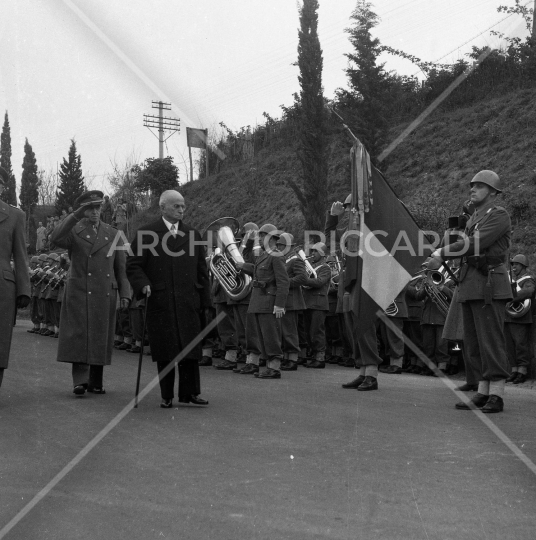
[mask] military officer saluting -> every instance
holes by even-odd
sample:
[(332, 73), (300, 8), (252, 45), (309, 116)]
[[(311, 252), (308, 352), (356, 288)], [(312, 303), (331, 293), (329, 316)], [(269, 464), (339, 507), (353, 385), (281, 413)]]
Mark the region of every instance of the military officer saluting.
[[(506, 264), (511, 238), (511, 222), (507, 211), (502, 207), (497, 205), (496, 198), (502, 191), (502, 185), (498, 175), (494, 171), (485, 170), (478, 173), (470, 182), (471, 200), (475, 207), (475, 211), (467, 223), (464, 235), (456, 242), (435, 251), (432, 256), (439, 261), (463, 257), (458, 286), (458, 302), (462, 303), (464, 338), (466, 358), (479, 376), (478, 392), (472, 399), (473, 405), (486, 413), (494, 413), (503, 411), (503, 398), (505, 381), (510, 374), (508, 369), (504, 328), (506, 303), (513, 298)], [(463, 401), (455, 405), (457, 409), (470, 409)]]
[[(3, 379), (4, 371), (8, 366), (13, 325), (17, 308), (23, 308), (29, 305), (30, 299), (30, 286), (25, 237), (25, 216), (22, 211), (7, 204), (0, 199), (0, 387)], [(0, 166), (0, 195), (9, 180), (9, 173)], [(12, 258), (14, 263), (14, 270), (11, 265)]]
[(103, 379), (103, 367), (110, 364), (113, 347), (117, 293), (119, 292), (122, 308), (129, 308), (130, 289), (125, 270), (125, 253), (121, 248), (123, 244), (116, 229), (100, 221), (100, 216), (103, 193), (99, 191), (87, 191), (74, 202), (77, 209), (60, 223), (52, 233), (51, 240), (55, 245), (67, 249), (71, 262), (61, 307), (62, 328), (59, 337), (57, 361), (71, 363), (75, 395), (82, 395), (87, 391), (104, 395)]

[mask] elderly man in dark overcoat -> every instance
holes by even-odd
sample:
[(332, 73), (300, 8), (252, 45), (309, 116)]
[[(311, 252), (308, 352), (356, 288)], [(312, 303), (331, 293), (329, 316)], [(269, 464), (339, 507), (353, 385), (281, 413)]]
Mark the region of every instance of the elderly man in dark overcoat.
[[(20, 210), (11, 206), (0, 200), (0, 387), (2, 383), (4, 371), (8, 366), (13, 326), (17, 308), (25, 308), (30, 303), (30, 286), (25, 237), (25, 214)], [(9, 173), (0, 166), (0, 195), (9, 180)], [(14, 268), (10, 265), (13, 258)]]
[[(205, 255), (199, 232), (184, 223), (185, 201), (180, 192), (169, 190), (163, 192), (160, 198), (161, 218), (139, 229), (135, 235), (127, 261), (127, 274), (136, 298), (148, 297), (147, 314), (147, 328), (153, 361), (157, 362), (162, 400), (160, 407), (171, 408), (174, 394), (175, 369), (170, 365), (181, 351), (197, 338), (202, 329), (200, 316), (201, 310), (210, 307), (210, 288)], [(198, 363), (202, 356), (201, 341), (185, 355), (178, 365), (178, 402), (207, 405), (208, 401), (201, 398), (199, 367)]]
[(58, 346), (57, 361), (71, 363), (75, 395), (83, 395), (86, 390), (97, 394), (105, 393), (103, 385), (103, 366), (111, 364), (115, 326), (115, 314), (118, 291), (122, 307), (129, 308), (130, 291), (125, 270), (125, 255), (122, 237), (116, 229), (100, 221), (100, 213), (103, 196), (101, 191), (88, 191), (80, 196), (75, 203), (77, 209), (60, 223), (51, 236), (52, 243), (67, 250), (71, 264), (65, 287), (60, 316), (62, 323)]

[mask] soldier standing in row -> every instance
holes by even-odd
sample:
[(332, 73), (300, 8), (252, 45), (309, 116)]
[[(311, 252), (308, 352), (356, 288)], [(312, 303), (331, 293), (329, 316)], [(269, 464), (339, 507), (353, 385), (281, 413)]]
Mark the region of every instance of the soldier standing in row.
[(117, 294), (119, 292), (122, 307), (127, 309), (130, 301), (130, 292), (125, 270), (126, 259), (121, 240), (116, 240), (117, 230), (99, 220), (103, 194), (99, 191), (87, 191), (76, 200), (77, 210), (66, 218), (52, 233), (51, 238), (55, 245), (67, 249), (71, 263), (69, 276), (66, 283), (61, 310), (62, 327), (59, 338), (57, 361), (71, 363), (75, 395), (82, 395), (87, 391), (104, 395), (103, 378), (103, 366), (110, 365), (113, 348)]
[[(0, 200), (0, 387), (3, 379), (4, 371), (8, 366), (13, 327), (17, 308), (25, 308), (30, 302), (30, 286), (25, 236), (25, 214), (20, 210), (11, 206)], [(9, 173), (0, 166), (0, 195), (9, 180)], [(14, 270), (11, 265), (12, 258), (14, 263)]]

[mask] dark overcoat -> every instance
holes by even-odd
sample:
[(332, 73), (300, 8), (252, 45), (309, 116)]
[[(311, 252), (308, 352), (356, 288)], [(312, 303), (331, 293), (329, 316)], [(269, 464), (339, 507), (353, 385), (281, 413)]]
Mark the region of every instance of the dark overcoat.
[[(0, 370), (8, 367), (13, 325), (16, 311), (16, 297), (24, 295), (31, 296), (25, 237), (25, 216), (22, 211), (7, 204), (0, 200)], [(13, 257), (14, 269), (10, 266)]]
[[(201, 242), (201, 234), (181, 221), (175, 239), (169, 232), (162, 218), (137, 231), (135, 238), (131, 245), (131, 254), (127, 259), (127, 274), (136, 298), (142, 298), (142, 288), (148, 285), (152, 288), (147, 307), (147, 326), (153, 361), (166, 363), (174, 359), (182, 349), (197, 337), (201, 330), (200, 310), (211, 306), (209, 277), (203, 247), (193, 242)], [(201, 360), (201, 342), (189, 352), (185, 358)], [(145, 246), (152, 242), (156, 245), (151, 249)]]
[[(125, 252), (120, 248), (124, 248), (119, 231), (100, 221), (97, 234), (86, 218), (78, 222), (71, 213), (52, 233), (51, 239), (55, 245), (67, 249), (71, 263), (64, 291), (61, 310), (61, 328), (58, 347), (57, 361), (62, 362), (96, 365), (109, 365), (111, 361), (115, 328), (117, 293), (123, 298), (131, 298), (125, 271)], [(114, 244), (120, 249), (113, 249)]]

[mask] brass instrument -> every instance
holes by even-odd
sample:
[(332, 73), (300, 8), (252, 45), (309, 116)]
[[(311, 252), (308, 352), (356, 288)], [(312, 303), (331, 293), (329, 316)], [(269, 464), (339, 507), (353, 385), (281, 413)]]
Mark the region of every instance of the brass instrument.
[(444, 293), (439, 290), (440, 286), (444, 285), (447, 276), (442, 272), (438, 270), (425, 270), (419, 273), (422, 274), (414, 277), (422, 278), (422, 283), (416, 285), (417, 290), (422, 290), (423, 288), (426, 294), (437, 306), (442, 315), (446, 317), (450, 306), (450, 300)]
[(45, 279), (47, 277), (47, 273), (50, 269), (52, 265), (46, 265), (46, 266), (39, 268), (35, 275), (35, 278), (39, 280), (35, 283), (36, 286), (41, 284)]
[[(296, 251), (297, 256), (304, 262), (306, 272), (309, 278), (311, 278), (315, 279), (318, 277), (316, 272), (308, 259), (311, 257), (306, 257), (305, 252), (302, 250), (304, 249), (300, 249)], [(309, 289), (312, 287), (304, 285), (302, 287), (305, 289)]]
[(337, 254), (335, 254), (327, 258), (326, 262), (330, 268), (331, 272), (330, 284), (329, 288), (329, 292), (337, 292), (339, 284), (340, 276), (342, 269), (342, 265), (340, 260)]
[[(524, 316), (531, 308), (531, 298), (520, 301), (516, 301), (515, 299), (511, 301), (506, 304), (506, 311), (508, 315), (512, 318), (520, 318)], [(518, 280), (511, 281), (513, 282), (511, 283), (516, 285), (516, 291), (518, 292), (523, 288), (519, 285), (526, 279), (530, 279), (530, 276), (523, 276)]]
[(214, 252), (210, 259), (209, 266), (213, 275), (224, 289), (230, 298), (235, 301), (241, 300), (248, 295), (252, 287), (252, 278), (237, 267), (237, 263), (244, 263), (244, 260), (237, 246), (235, 236), (239, 230), (239, 223), (235, 218), (229, 217), (225, 217), (214, 221), (206, 229), (204, 235), (211, 231), (216, 233), (216, 237), (213, 243)]

